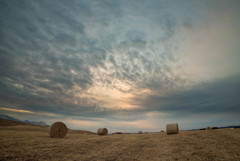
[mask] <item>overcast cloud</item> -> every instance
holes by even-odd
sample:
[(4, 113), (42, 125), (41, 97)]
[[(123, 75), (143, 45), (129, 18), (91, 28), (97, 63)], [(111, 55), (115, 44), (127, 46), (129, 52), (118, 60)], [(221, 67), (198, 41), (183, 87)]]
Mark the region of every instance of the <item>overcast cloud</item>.
[[(221, 1), (169, 1), (165, 0), (159, 1), (144, 0), (128, 1), (94, 0), (90, 1), (80, 0), (50, 0), (28, 0), (1, 0), (0, 6), (0, 112), (17, 118), (41, 120), (50, 123), (59, 120), (65, 121), (70, 128), (83, 129), (95, 131), (98, 127), (107, 126), (112, 131), (136, 131), (140, 129), (152, 131), (163, 129), (166, 123), (179, 122), (183, 129), (198, 128), (205, 126), (217, 126), (239, 124), (240, 112), (238, 95), (240, 95), (240, 45), (240, 29), (239, 10), (240, 4), (237, 0)], [(31, 111), (29, 113), (17, 110)]]

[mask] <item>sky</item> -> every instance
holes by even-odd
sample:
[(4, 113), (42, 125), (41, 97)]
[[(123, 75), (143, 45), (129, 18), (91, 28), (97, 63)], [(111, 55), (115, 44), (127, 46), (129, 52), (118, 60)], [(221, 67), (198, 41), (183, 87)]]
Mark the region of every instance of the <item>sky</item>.
[(63, 121), (69, 128), (87, 130), (96, 132), (98, 128), (105, 127), (111, 132), (122, 131), (120, 132), (155, 131), (164, 130), (168, 123), (178, 123), (181, 130), (192, 129), (214, 126), (240, 125), (240, 2), (236, 0), (145, 0), (50, 0), (0, 0), (0, 113), (24, 120), (43, 121), (50, 125), (56, 121)]

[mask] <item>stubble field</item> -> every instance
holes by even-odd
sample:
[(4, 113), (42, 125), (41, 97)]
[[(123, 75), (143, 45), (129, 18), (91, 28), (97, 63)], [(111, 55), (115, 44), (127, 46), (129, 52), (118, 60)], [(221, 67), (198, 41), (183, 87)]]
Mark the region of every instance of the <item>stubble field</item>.
[(208, 161), (230, 160), (235, 161), (240, 160), (240, 129), (225, 129), (196, 131), (183, 131), (176, 135), (166, 135), (166, 133), (140, 134), (125, 134), (101, 136), (92, 133), (88, 133), (81, 131), (74, 131), (70, 130), (64, 139), (50, 138), (49, 136), (47, 127), (43, 127), (24, 125), (17, 126), (0, 126), (0, 161), (11, 160), (27, 160), (31, 161), (38, 160), (56, 160), (97, 161), (120, 161), (124, 160), (128, 161), (148, 161), (171, 160), (201, 160)]

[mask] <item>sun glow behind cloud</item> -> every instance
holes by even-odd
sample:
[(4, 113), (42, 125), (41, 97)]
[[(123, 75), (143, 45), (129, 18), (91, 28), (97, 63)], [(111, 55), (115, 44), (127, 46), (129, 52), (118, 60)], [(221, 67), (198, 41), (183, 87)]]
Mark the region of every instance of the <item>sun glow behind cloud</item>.
[(74, 95), (76, 99), (75, 100), (75, 104), (78, 104), (78, 99), (87, 98), (92, 98), (92, 102), (87, 103), (98, 104), (99, 110), (103, 109), (120, 110), (130, 110), (142, 108), (142, 107), (135, 103), (134, 102), (133, 98), (140, 94), (150, 94), (152, 90), (148, 89), (141, 89), (137, 88), (134, 82), (119, 80), (116, 78), (111, 78), (110, 82), (104, 82), (103, 78), (100, 76), (107, 76), (110, 74), (108, 70), (101, 68), (93, 68), (92, 67), (91, 72), (93, 75), (93, 84), (88, 90), (83, 93), (81, 91), (81, 87), (80, 87), (76, 85), (74, 88), (75, 92), (76, 91)]

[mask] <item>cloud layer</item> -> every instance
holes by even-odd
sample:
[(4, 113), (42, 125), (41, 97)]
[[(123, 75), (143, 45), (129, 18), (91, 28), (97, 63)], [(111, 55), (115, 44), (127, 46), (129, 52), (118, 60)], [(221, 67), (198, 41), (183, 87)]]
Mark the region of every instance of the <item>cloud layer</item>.
[[(219, 114), (219, 118), (224, 114), (230, 117), (240, 113), (239, 108), (240, 103), (238, 99), (240, 84), (239, 62), (240, 58), (239, 51), (239, 33), (240, 23), (238, 17), (239, 13), (238, 8), (239, 2), (235, 1), (201, 2), (186, 1), (182, 2), (174, 1), (98, 1), (38, 1), (32, 0), (8, 1), (2, 0), (0, 4), (0, 55), (0, 88), (0, 103), (2, 112), (7, 111), (3, 109), (32, 111), (43, 114), (50, 113), (53, 119), (68, 118), (70, 124), (76, 126), (77, 122), (84, 124), (83, 116), (93, 120), (99, 118), (100, 125), (107, 120), (108, 124), (120, 124), (119, 128), (127, 124), (132, 125), (123, 130), (130, 130), (133, 126), (145, 124), (155, 130), (159, 126), (156, 122), (161, 121), (148, 116), (153, 112), (161, 113), (162, 122), (171, 121), (175, 117), (180, 119), (197, 114)], [(100, 126), (96, 122), (88, 125)], [(74, 120), (70, 117), (80, 117)]]

